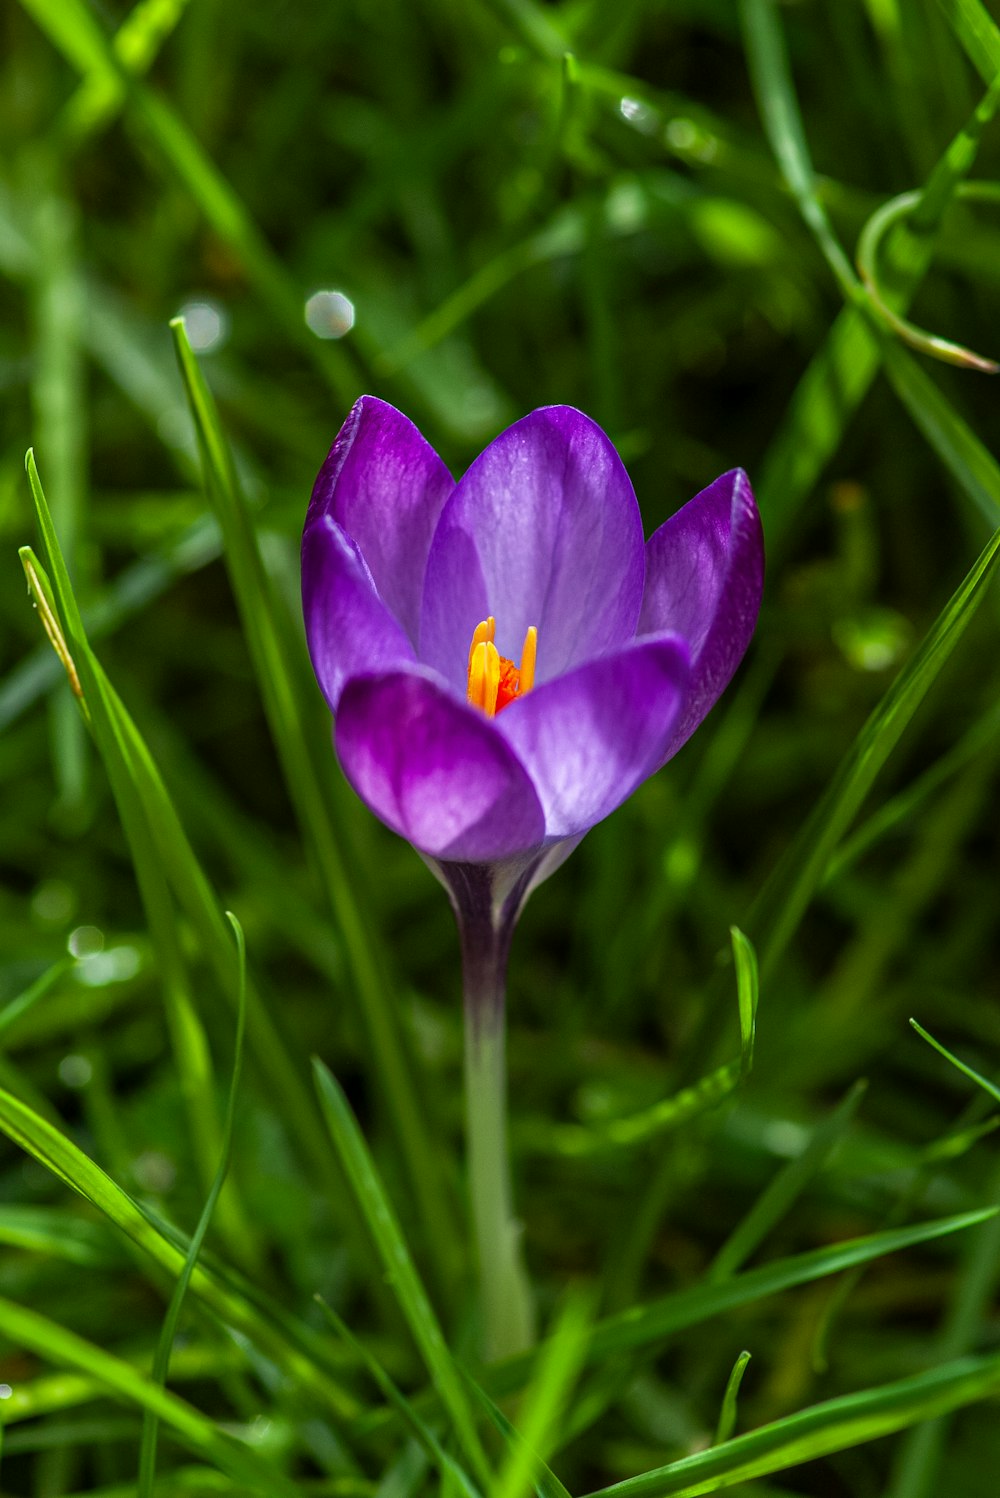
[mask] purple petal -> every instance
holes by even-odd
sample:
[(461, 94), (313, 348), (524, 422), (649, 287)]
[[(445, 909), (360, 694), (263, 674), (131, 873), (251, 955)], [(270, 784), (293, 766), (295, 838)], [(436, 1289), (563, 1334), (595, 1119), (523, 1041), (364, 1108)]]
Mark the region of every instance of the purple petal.
[(546, 832), (538, 797), (526, 772), (491, 720), (454, 697), (445, 685), (417, 668), (352, 679), (342, 694), (336, 728), (336, 749), (346, 776), (362, 799), (381, 820), (427, 855), (444, 860), (475, 862), (499, 861), (542, 846)]
[(316, 676), (330, 707), (335, 713), (346, 680), (353, 675), (386, 669), (414, 659), (414, 649), (401, 625), (383, 603), (357, 545), (329, 515), (320, 515), (311, 522), (303, 536), (302, 553), (303, 610), (309, 651)]
[(502, 655), (518, 661), (527, 627), (538, 626), (537, 681), (544, 682), (579, 662), (619, 647), (633, 637), (643, 594), (644, 564), (641, 519), (632, 486), (613, 446), (595, 423), (573, 408), (556, 406), (537, 410), (501, 433), (470, 467), (443, 510), (428, 558), (420, 632), (420, 656), (464, 692), (468, 648), (476, 623), (492, 614), (496, 619), (496, 644)]
[(394, 407), (371, 396), (362, 396), (351, 410), (316, 480), (306, 521), (307, 529), (319, 515), (330, 515), (357, 542), (380, 595), (416, 643), (427, 554), (442, 507), (455, 485), (450, 473), (414, 425)]
[(759, 515), (747, 476), (742, 470), (733, 470), (702, 491), (654, 533), (646, 546), (646, 582), (638, 635), (675, 631), (690, 643), (692, 667), (688, 695), (663, 759), (673, 756), (707, 714), (732, 677), (747, 648), (756, 623), (763, 587), (764, 565), (763, 537)]
[(578, 667), (561, 677), (538, 686), (503, 710), (495, 720), (529, 773), (544, 807), (547, 838), (576, 837), (606, 816), (661, 764), (685, 695), (690, 660), (685, 642), (673, 636), (647, 639)]

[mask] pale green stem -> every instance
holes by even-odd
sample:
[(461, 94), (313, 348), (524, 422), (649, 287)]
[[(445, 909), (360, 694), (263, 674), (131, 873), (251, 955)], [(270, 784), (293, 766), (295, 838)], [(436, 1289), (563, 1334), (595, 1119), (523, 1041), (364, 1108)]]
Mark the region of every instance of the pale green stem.
[(479, 1276), (483, 1348), (486, 1360), (494, 1361), (524, 1351), (533, 1342), (533, 1314), (529, 1283), (523, 1260), (520, 1225), (513, 1216), (507, 1131), (505, 1044), (505, 993), (507, 958), (519, 898), (494, 904), (489, 871), (481, 874), (465, 866), (462, 880), (453, 877), (452, 892), (459, 883), (465, 887), (456, 903), (462, 947), (465, 1020), (465, 1087), (468, 1170), (473, 1230)]

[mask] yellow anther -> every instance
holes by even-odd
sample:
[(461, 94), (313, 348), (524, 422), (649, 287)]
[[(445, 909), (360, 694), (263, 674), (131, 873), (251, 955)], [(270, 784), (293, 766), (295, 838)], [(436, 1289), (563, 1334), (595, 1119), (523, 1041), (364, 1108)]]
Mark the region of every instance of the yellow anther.
[(481, 710), (489, 717), (495, 716), (500, 677), (500, 656), (491, 639), (480, 639), (472, 645), (468, 677), (468, 700), (471, 705)]
[(527, 630), (522, 651), (519, 673), (520, 679), (520, 686), (519, 695), (523, 695), (532, 688), (534, 681), (537, 650), (537, 630), (536, 626), (530, 626)]
[(471, 669), (472, 657), (478, 645), (486, 642), (493, 643), (495, 636), (495, 619), (492, 615), (477, 625), (474, 631), (469, 653), (469, 664)]

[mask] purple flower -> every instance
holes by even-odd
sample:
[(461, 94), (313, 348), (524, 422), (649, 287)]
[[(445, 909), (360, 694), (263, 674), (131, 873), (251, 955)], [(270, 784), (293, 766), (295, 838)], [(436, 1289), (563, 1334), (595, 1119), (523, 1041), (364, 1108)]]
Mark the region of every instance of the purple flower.
[(741, 469), (724, 474), (644, 541), (640, 513), (631, 483), (612, 444), (592, 420), (568, 406), (538, 409), (496, 437), (457, 484), (413, 424), (390, 405), (366, 395), (355, 404), (316, 480), (303, 537), (303, 610), (313, 667), (336, 721), (336, 751), (349, 782), (376, 815), (449, 875), (448, 886), (508, 872), (507, 889), (539, 882), (592, 826), (610, 813), (682, 746), (725, 688), (747, 648), (757, 617), (763, 578), (763, 534), (749, 482)]

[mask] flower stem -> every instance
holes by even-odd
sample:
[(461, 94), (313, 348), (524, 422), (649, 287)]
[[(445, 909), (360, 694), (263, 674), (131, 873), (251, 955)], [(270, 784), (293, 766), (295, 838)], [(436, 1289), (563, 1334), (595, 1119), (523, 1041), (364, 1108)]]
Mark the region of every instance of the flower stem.
[(505, 1046), (505, 994), (507, 959), (514, 918), (485, 899), (463, 901), (459, 923), (462, 945), (465, 1016), (465, 1088), (468, 1165), (473, 1226), (479, 1272), (484, 1352), (488, 1360), (497, 1360), (524, 1350), (533, 1342), (533, 1317), (530, 1289), (522, 1255), (520, 1226), (513, 1217), (507, 1133)]

